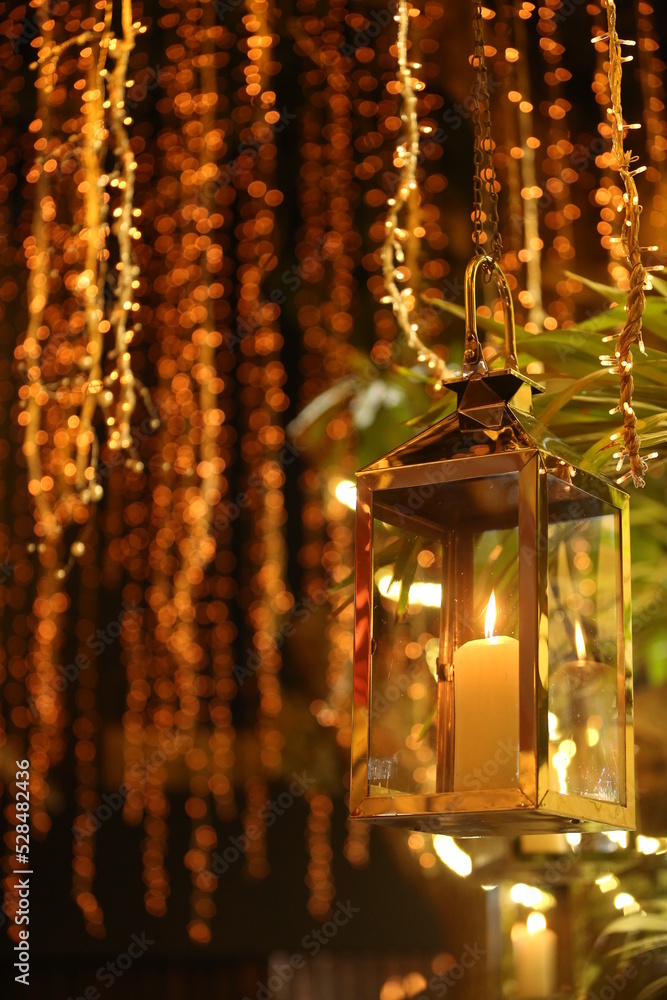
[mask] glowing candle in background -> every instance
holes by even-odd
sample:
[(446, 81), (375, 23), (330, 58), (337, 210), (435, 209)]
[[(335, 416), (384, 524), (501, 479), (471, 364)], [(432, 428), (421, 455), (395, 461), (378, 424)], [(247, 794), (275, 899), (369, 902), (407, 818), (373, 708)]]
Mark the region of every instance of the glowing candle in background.
[(511, 637), (494, 635), (496, 612), (495, 596), (492, 592), (488, 605), (485, 624), (485, 638), (469, 641), (456, 650), (453, 658), (455, 694), (455, 763), (454, 790), (473, 789), (481, 781), (485, 788), (510, 788), (516, 786), (518, 778), (519, 717), (519, 642)]
[(550, 675), (549, 686), (550, 782), (553, 788), (564, 794), (580, 794), (605, 800), (614, 800), (618, 793), (618, 712), (617, 671), (614, 665), (595, 660), (589, 654), (580, 621), (576, 621), (574, 632), (576, 659), (565, 662)]
[(543, 913), (533, 912), (528, 917), (526, 924), (515, 924), (511, 931), (513, 946), (515, 972), (517, 983), (517, 997), (534, 999), (551, 997), (556, 991), (556, 972), (557, 938), (555, 932), (547, 927)]
[(532, 834), (534, 835), (521, 836), (520, 841), (521, 851), (525, 854), (535, 853), (554, 854), (565, 854), (569, 849), (569, 844), (565, 834)]

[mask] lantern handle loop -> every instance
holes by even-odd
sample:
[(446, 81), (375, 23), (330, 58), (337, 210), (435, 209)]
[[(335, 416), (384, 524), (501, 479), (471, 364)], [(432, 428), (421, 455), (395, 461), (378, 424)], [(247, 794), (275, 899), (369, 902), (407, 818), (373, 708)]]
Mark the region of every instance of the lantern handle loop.
[(494, 277), (502, 303), (505, 332), (505, 369), (519, 370), (516, 354), (516, 337), (513, 304), (510, 289), (504, 272), (498, 263), (489, 256), (480, 255), (475, 257), (468, 263), (465, 274), (465, 346), (463, 362), (464, 376), (476, 373), (486, 374), (488, 370), (483, 354), (477, 331), (476, 304), (476, 294), (475, 287), (478, 269), (482, 267)]

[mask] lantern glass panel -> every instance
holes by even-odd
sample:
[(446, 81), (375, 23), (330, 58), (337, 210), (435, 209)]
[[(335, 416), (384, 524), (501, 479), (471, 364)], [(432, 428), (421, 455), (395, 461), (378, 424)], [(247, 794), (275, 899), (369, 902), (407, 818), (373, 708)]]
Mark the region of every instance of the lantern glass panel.
[[(376, 519), (373, 530), (377, 553), (373, 574), (373, 647), (371, 681), (371, 722), (369, 779), (371, 795), (392, 792), (434, 792), (436, 787), (436, 727), (431, 724), (437, 705), (437, 686), (436, 681), (441, 611), (442, 545), (437, 539), (426, 537)], [(387, 563), (383, 552), (391, 553), (394, 557)]]
[(493, 476), (374, 492), (369, 783), (370, 794), (419, 793), (519, 787), (519, 472)]
[(625, 741), (624, 666), (622, 654), (622, 610), (618, 603), (623, 590), (620, 569), (620, 516), (614, 508), (549, 475), (549, 528), (548, 532), (549, 670), (548, 698), (549, 724), (549, 784), (553, 791), (622, 804), (625, 800)]

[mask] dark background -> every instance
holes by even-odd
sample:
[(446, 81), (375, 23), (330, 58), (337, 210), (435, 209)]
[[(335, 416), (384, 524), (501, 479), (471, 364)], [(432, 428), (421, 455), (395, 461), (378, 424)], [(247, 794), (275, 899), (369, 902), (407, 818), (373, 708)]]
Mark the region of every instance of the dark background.
[[(265, 981), (267, 956), (273, 951), (300, 952), (304, 937), (316, 924), (306, 909), (306, 803), (297, 803), (268, 835), (269, 877), (258, 881), (248, 878), (240, 860), (220, 881), (211, 945), (200, 949), (186, 938), (189, 876), (181, 861), (188, 845), (189, 827), (178, 790), (172, 796), (169, 861), (172, 884), (167, 917), (157, 920), (143, 911), (141, 871), (141, 832), (124, 824), (119, 812), (103, 825), (98, 839), (96, 890), (105, 910), (107, 937), (98, 942), (87, 935), (70, 893), (73, 769), (66, 758), (55, 773), (59, 804), (49, 836), (32, 846), (31, 919), (31, 987), (16, 994), (66, 1000), (94, 982), (98, 966), (124, 951), (133, 933), (144, 933), (156, 943), (114, 988), (128, 999), (150, 992), (175, 1000), (196, 993), (221, 999), (255, 995), (257, 980)], [(327, 753), (329, 786), (335, 802), (332, 839), (337, 900), (352, 900), (362, 915), (340, 930), (331, 946), (332, 952), (363, 957), (377, 965), (365, 973), (367, 982), (381, 981), (393, 962), (408, 968), (443, 949), (456, 956), (477, 931), (484, 938), (485, 901), (482, 891), (445, 874), (432, 881), (399, 859), (406, 834), (391, 831), (371, 836), (371, 863), (363, 872), (350, 867), (342, 856), (346, 817), (344, 794), (346, 753), (336, 745), (332, 729), (313, 734), (315, 754)], [(21, 246), (31, 219), (31, 189), (24, 179), (33, 153), (27, 129), (34, 116), (34, 75), (30, 70), (33, 11), (12, 3), (0, 4), (3, 38), (0, 142), (4, 159), (2, 277), (3, 329), (0, 350), (3, 434), (12, 450), (3, 456), (2, 518), (16, 545), (29, 545), (32, 529), (16, 422), (13, 345), (25, 327), (26, 285)], [(276, 242), (281, 264), (265, 281), (264, 295), (281, 286), (282, 270), (300, 269), (297, 245), (302, 225), (300, 127), (309, 104), (301, 80), (308, 61), (298, 50), (290, 26), (308, 8), (328, 17), (328, 5), (282, 2), (274, 26), (281, 69), (274, 81), (279, 108), (296, 109), (297, 125), (276, 136), (275, 184), (286, 196), (278, 212)], [(451, 281), (461, 274), (470, 252), (469, 216), (472, 193), (472, 129), (468, 117), (447, 135), (441, 154), (426, 162), (423, 171), (447, 175), (447, 187), (434, 196), (449, 243), (444, 251)], [(443, 99), (432, 117), (439, 120), (471, 93), (469, 3), (444, 3), (424, 35), (438, 42), (426, 91)], [(567, 49), (562, 62), (573, 75), (562, 91), (572, 106), (566, 122), (573, 143), (589, 146), (601, 115), (590, 88), (597, 58), (589, 40), (591, 23), (603, 24), (603, 16), (566, 0), (570, 13), (559, 30)], [(369, 232), (384, 210), (364, 200), (364, 181), (349, 184), (355, 230), (362, 236), (352, 269), (356, 287), (351, 311), (356, 322), (349, 342), (361, 351), (370, 351), (378, 336), (377, 297), (368, 286), (371, 273), (363, 261), (378, 249)], [(167, 117), (158, 73), (138, 95), (134, 121), (154, 159), (139, 172), (136, 203), (148, 205), (143, 263), (150, 281), (142, 291), (145, 303), (155, 300), (151, 285), (162, 263), (150, 246), (150, 205), (162, 167), (155, 140)], [(298, 310), (303, 301), (316, 301), (322, 290), (315, 279), (298, 295), (288, 293), (281, 317), (289, 406), (284, 415), (286, 425), (308, 401), (302, 388), (318, 364), (304, 347)], [(305, 701), (326, 689), (316, 632), (286, 647), (282, 676), (284, 689)], [(597, 217), (589, 199), (591, 180), (582, 176), (573, 196), (584, 211), (576, 226), (577, 258), (566, 266), (605, 281), (607, 259), (595, 230)], [(306, 534), (301, 516), (302, 476), (310, 461), (300, 456), (285, 483), (289, 562), (286, 581), (294, 594), (301, 592), (303, 569), (297, 554)], [(123, 710), (126, 686), (117, 643), (107, 650), (99, 662), (102, 727), (116, 732)], [(150, 26), (133, 57), (138, 70), (164, 66), (171, 35), (156, 24), (164, 12), (184, 6), (147, 0), (136, 13)], [(527, 65), (538, 130), (547, 128), (539, 110), (547, 95), (535, 16), (526, 22)], [(228, 99), (238, 84), (241, 55), (236, 44), (243, 7), (221, 11), (222, 24), (230, 33), (230, 63), (222, 72)], [(110, 621), (109, 608), (120, 606), (123, 581), (102, 579), (98, 598), (101, 621)], [(378, 38), (377, 101), (392, 72), (389, 27)], [(139, 373), (151, 389), (155, 386), (150, 320), (136, 356)], [(619, 2), (620, 33), (636, 38), (639, 3)], [(641, 90), (629, 73), (626, 102), (628, 120), (641, 120)], [(494, 99), (495, 135), (502, 146), (508, 104), (499, 96)], [(224, 240), (225, 256), (234, 262), (236, 217), (231, 206)], [(559, 270), (545, 251), (545, 292), (554, 299)], [(235, 725), (253, 718), (255, 703), (247, 698), (234, 702)], [(0, 948), (11, 995), (11, 945), (3, 933)], [(349, 1), (349, 13), (369, 15), (385, 7)], [(237, 821), (219, 829), (220, 846), (243, 830)], [(651, 20), (661, 37), (667, 29), (667, 14), (658, 6)], [(230, 497), (242, 488), (243, 472), (239, 462), (231, 472)], [(233, 537), (240, 568), (244, 558), (244, 524)], [(239, 384), (231, 390), (240, 422), (244, 403)], [(84, 583), (73, 573), (70, 586), (74, 604)], [(244, 648), (243, 614), (236, 606), (240, 651)], [(520, 235), (508, 228), (505, 246), (520, 245)], [(381, 151), (386, 163), (393, 143), (385, 133)], [(660, 241), (648, 218), (646, 242)], [(584, 293), (576, 307), (583, 313), (591, 306)], [(69, 662), (76, 649), (71, 637), (63, 662)], [(450, 287), (443, 279), (434, 285), (447, 298)], [(355, 46), (355, 27), (347, 25), (348, 44)], [(321, 388), (331, 381), (322, 361)], [(239, 139), (230, 135), (230, 159)], [(447, 321), (439, 333), (449, 344)], [(501, 194), (502, 214), (509, 215)]]

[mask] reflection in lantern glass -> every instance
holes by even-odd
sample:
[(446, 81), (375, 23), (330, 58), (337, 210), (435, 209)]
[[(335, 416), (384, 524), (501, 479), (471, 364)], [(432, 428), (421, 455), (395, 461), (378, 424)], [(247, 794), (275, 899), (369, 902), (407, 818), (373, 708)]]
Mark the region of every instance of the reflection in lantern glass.
[[(605, 516), (591, 519), (584, 525), (576, 522), (554, 523), (549, 528), (550, 564), (554, 577), (549, 618), (549, 763), (552, 781), (562, 794), (577, 794), (600, 800), (616, 801), (619, 793), (620, 722), (618, 708), (617, 615), (613, 552), (615, 527), (613, 517)], [(588, 573), (584, 582), (593, 583), (596, 602), (594, 616), (572, 618), (571, 611), (575, 606), (582, 610), (580, 572)], [(585, 539), (587, 550), (584, 560), (578, 548)]]

